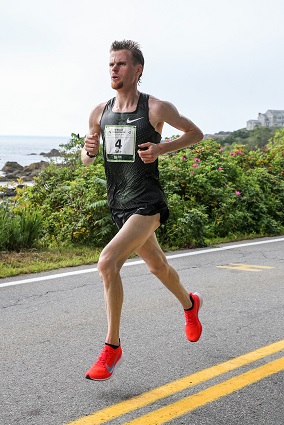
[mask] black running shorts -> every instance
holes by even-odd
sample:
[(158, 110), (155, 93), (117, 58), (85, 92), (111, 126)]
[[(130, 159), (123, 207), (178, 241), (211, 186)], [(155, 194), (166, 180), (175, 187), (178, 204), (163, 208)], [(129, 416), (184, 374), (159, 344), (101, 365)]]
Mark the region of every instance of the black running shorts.
[(138, 207), (126, 210), (120, 209), (111, 209), (111, 215), (114, 222), (120, 230), (122, 227), (129, 218), (131, 216), (134, 214), (149, 216), (154, 215), (160, 212), (160, 223), (165, 224), (169, 216), (169, 210), (167, 206), (164, 202), (159, 202), (159, 203), (148, 205), (144, 207)]

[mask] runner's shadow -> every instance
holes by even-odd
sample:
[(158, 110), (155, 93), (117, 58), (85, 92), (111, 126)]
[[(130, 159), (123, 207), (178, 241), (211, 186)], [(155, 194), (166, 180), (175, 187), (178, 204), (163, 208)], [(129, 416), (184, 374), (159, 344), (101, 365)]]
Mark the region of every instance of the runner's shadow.
[(98, 387), (96, 390), (96, 401), (99, 400), (105, 401), (109, 404), (114, 404), (134, 398), (139, 396), (143, 393), (147, 391), (147, 389), (141, 390), (141, 392), (137, 391), (137, 389), (133, 390), (133, 391), (125, 389), (114, 388), (108, 389), (104, 389), (102, 392)]

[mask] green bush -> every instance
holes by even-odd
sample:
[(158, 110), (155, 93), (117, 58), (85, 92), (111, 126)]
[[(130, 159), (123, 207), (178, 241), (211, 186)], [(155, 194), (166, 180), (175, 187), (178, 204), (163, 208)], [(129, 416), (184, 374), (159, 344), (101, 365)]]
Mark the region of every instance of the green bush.
[[(275, 235), (283, 232), (284, 218), (284, 130), (279, 130), (268, 144), (266, 148), (250, 151), (248, 147), (235, 145), (232, 150), (227, 152), (215, 140), (207, 140), (189, 149), (161, 158), (161, 181), (168, 194), (177, 196), (172, 206), (175, 222), (168, 226), (169, 230), (169, 236), (166, 231), (161, 232), (161, 237), (175, 245), (184, 246), (188, 245), (183, 236), (183, 229), (193, 243), (202, 246), (206, 240), (247, 234), (264, 235)], [(196, 216), (196, 222), (191, 218), (192, 225), (195, 229), (195, 237), (188, 227), (188, 210)], [(177, 232), (178, 223), (183, 225)], [(198, 234), (203, 236), (198, 238)]]
[[(214, 140), (206, 140), (190, 148), (159, 158), (161, 183), (167, 195), (170, 211), (170, 217), (166, 225), (157, 230), (159, 240), (164, 248), (173, 248), (204, 246), (212, 240), (241, 235), (277, 235), (284, 231), (284, 130), (279, 130), (264, 148), (251, 150), (249, 146), (234, 144), (229, 152)], [(85, 244), (100, 248), (104, 246), (117, 231), (111, 220), (107, 204), (105, 176), (102, 155), (98, 157), (93, 165), (86, 167), (81, 164), (80, 151), (84, 140), (73, 134), (69, 144), (63, 146), (64, 160), (62, 164), (51, 164), (35, 180), (34, 186), (19, 191), (15, 201), (18, 210), (30, 211), (30, 215), (35, 214), (42, 218), (41, 243), (46, 245)]]
[[(110, 216), (106, 198), (106, 181), (94, 173), (94, 167), (84, 167), (80, 164), (70, 175), (70, 168), (67, 166), (56, 167), (53, 165), (49, 167), (37, 178), (33, 187), (26, 191), (19, 202), (26, 202), (30, 204), (31, 208), (35, 208), (41, 211), (44, 216), (44, 225), (43, 229), (44, 235), (43, 242), (48, 245), (55, 243), (58, 244), (86, 244), (98, 247), (104, 246), (116, 231)], [(100, 174), (98, 165), (97, 173)]]
[(22, 249), (33, 248), (37, 244), (42, 232), (42, 219), (41, 214), (37, 211), (33, 211), (22, 209), (18, 212), (12, 208), (9, 204), (4, 202), (0, 204), (0, 250), (17, 251)]
[(241, 144), (241, 145), (245, 144), (249, 149), (253, 150), (265, 147), (270, 139), (274, 137), (275, 133), (279, 130), (277, 128), (263, 127), (257, 127), (253, 130), (241, 129), (233, 132), (227, 136), (223, 138), (217, 138), (217, 139), (225, 149), (230, 149), (236, 144)]

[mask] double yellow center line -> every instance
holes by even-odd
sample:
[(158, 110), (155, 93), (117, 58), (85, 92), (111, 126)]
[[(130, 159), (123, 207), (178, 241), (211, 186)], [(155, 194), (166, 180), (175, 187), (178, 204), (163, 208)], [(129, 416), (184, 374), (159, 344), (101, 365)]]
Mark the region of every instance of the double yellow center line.
[[(71, 422), (66, 425), (97, 425), (105, 423), (123, 415), (153, 403), (159, 400), (170, 396), (206, 381), (276, 353), (284, 349), (284, 340), (280, 341), (245, 354), (175, 381), (169, 383), (137, 396), (103, 409), (83, 418)], [(247, 386), (284, 369), (284, 357), (282, 357), (218, 384), (163, 407), (129, 422), (124, 422), (125, 425), (158, 425), (163, 424), (187, 413), (199, 407)]]

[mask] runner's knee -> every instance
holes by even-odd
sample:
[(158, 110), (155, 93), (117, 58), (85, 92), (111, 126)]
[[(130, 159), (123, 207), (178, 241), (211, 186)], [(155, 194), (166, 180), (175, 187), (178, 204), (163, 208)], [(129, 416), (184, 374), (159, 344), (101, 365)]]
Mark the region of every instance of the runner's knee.
[(152, 274), (159, 278), (159, 277), (164, 275), (164, 274), (168, 273), (169, 267), (169, 265), (166, 258), (161, 256), (157, 258), (150, 264), (148, 264), (149, 269)]
[(107, 254), (102, 253), (99, 259), (98, 264), (98, 269), (100, 274), (103, 278), (105, 277), (112, 278), (110, 277), (116, 274), (120, 272), (121, 267), (117, 262), (115, 256), (114, 256)]

